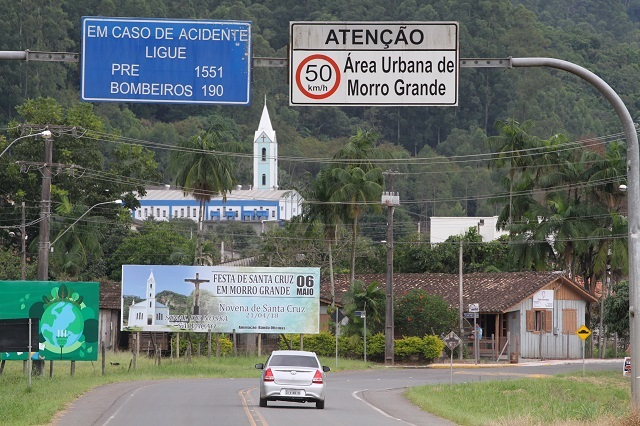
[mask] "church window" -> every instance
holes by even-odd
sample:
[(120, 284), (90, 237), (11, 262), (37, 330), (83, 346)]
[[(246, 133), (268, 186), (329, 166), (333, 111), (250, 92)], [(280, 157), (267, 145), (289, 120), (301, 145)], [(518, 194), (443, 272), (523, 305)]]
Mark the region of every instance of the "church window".
[(262, 148), (262, 161), (266, 161), (266, 148)]
[(262, 177), (262, 184), (263, 186), (266, 185), (266, 174), (263, 174)]
[(143, 319), (143, 313), (139, 312), (136, 315), (136, 319), (140, 320)]
[(156, 318), (156, 320), (160, 321), (164, 318), (163, 317), (162, 313), (157, 313)]

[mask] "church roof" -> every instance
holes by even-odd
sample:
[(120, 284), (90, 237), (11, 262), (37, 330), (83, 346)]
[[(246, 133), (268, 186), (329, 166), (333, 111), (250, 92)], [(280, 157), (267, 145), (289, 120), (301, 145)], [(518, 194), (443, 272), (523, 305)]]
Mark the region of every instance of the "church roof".
[[(247, 190), (241, 189), (239, 190), (234, 190), (227, 194), (227, 201), (236, 200), (279, 200), (298, 193), (294, 190), (277, 190), (255, 189)], [(165, 201), (180, 200), (178, 201), (194, 200), (194, 197), (189, 194), (185, 196), (182, 190), (178, 189), (147, 189), (145, 197), (139, 197), (140, 201)], [(211, 197), (212, 201), (216, 200), (221, 201), (221, 196)]]
[(266, 103), (266, 97), (265, 99), (265, 103), (258, 128), (255, 133), (254, 140), (255, 140), (264, 132), (271, 141), (275, 141), (275, 132), (272, 126), (271, 122)]

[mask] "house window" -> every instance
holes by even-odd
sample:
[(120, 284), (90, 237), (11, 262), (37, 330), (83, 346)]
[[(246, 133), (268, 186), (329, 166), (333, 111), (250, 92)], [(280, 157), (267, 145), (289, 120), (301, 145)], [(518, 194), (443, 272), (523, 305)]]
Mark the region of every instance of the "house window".
[(180, 209), (180, 217), (184, 217), (184, 209), (182, 209), (184, 208)]
[(263, 174), (262, 177), (262, 184), (263, 186), (266, 185), (266, 174)]
[(274, 217), (275, 217), (275, 211), (270, 212), (272, 213), (271, 216)]
[(166, 210), (163, 210), (162, 215), (162, 217), (166, 218), (166, 212), (167, 214)]
[(158, 207), (156, 210), (157, 212), (156, 217), (160, 217), (160, 210)]
[(553, 315), (551, 310), (526, 310), (526, 332), (539, 333), (542, 331), (549, 333), (552, 332)]
[(146, 207), (144, 210), (144, 217), (147, 217), (148, 213), (148, 209)]
[(192, 215), (195, 219), (196, 215), (196, 210), (194, 207)]
[(262, 161), (266, 161), (266, 148), (262, 148)]
[(578, 328), (577, 315), (577, 309), (562, 309), (562, 334), (575, 334)]

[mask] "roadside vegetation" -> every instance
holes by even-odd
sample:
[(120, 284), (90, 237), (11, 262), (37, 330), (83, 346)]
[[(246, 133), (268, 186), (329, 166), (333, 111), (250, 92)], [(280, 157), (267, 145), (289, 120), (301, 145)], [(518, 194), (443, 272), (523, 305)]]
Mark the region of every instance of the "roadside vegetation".
[[(0, 425), (40, 425), (49, 424), (56, 414), (81, 395), (93, 388), (106, 384), (127, 381), (178, 378), (259, 378), (260, 372), (254, 368), (256, 363), (264, 362), (267, 356), (211, 357), (209, 360), (206, 356), (192, 357), (190, 363), (187, 357), (161, 360), (161, 364), (157, 365), (152, 358), (141, 356), (137, 358), (135, 371), (132, 365), (132, 354), (127, 352), (108, 353), (106, 357), (105, 373), (103, 376), (101, 362), (77, 362), (74, 376), (70, 376), (70, 361), (55, 361), (53, 377), (49, 378), (49, 362), (46, 363), (45, 376), (33, 376), (30, 388), (28, 384), (28, 376), (23, 373), (23, 363), (18, 361), (6, 362), (4, 371), (0, 376)], [(322, 364), (330, 366), (333, 371), (354, 370), (370, 368), (374, 365), (355, 360), (339, 359), (337, 365), (334, 358), (320, 357)]]
[(450, 385), (424, 386), (412, 388), (404, 393), (407, 398), (422, 409), (461, 425), (625, 425), (640, 425), (640, 415), (630, 413), (630, 386), (628, 377), (623, 377), (620, 372), (606, 372), (587, 372), (583, 378), (581, 372), (554, 376), (501, 381), (491, 381)]

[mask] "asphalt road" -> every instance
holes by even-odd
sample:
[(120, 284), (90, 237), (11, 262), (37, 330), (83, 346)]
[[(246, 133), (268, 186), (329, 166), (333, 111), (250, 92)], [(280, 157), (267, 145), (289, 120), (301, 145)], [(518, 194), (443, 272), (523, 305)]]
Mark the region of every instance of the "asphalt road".
[[(368, 426), (411, 425), (450, 425), (451, 423), (423, 412), (406, 401), (401, 394), (408, 387), (425, 384), (448, 383), (460, 383), (552, 374), (582, 370), (582, 363), (563, 364), (551, 363), (530, 363), (496, 368), (455, 367), (452, 375), (447, 364), (441, 368), (409, 369), (394, 368), (379, 370), (343, 372), (328, 372), (326, 408), (318, 411), (313, 403), (302, 404), (270, 401), (265, 409), (258, 406), (257, 379), (178, 379), (119, 383), (102, 386), (82, 396), (56, 418), (53, 424), (57, 426), (118, 425), (181, 425), (268, 426), (291, 425), (317, 426), (362, 425)], [(622, 370), (622, 361), (586, 363), (586, 370), (604, 369)]]

